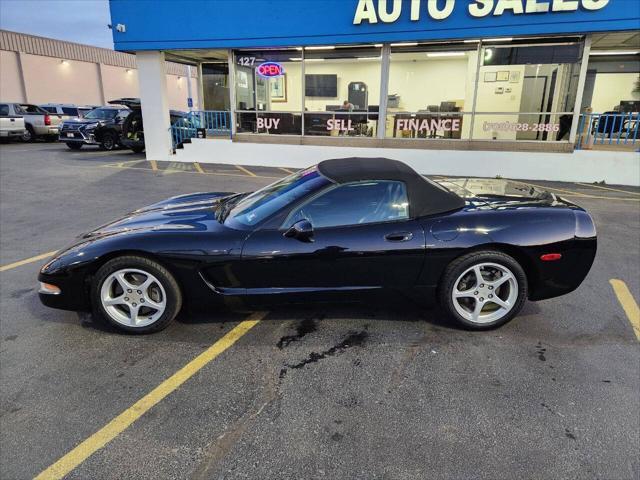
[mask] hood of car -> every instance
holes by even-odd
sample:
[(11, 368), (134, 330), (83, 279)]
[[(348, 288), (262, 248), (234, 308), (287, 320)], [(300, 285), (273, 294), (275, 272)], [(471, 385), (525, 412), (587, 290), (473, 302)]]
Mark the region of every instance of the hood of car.
[(225, 228), (216, 218), (216, 209), (222, 199), (230, 193), (218, 192), (211, 193), (195, 193), (171, 198), (142, 208), (134, 211), (121, 218), (101, 226), (83, 235), (82, 239), (87, 239), (125, 233), (156, 232), (196, 232), (221, 230)]
[(73, 124), (74, 125), (83, 125), (90, 124), (101, 123), (105, 122), (105, 120), (93, 119), (87, 119), (78, 117), (74, 117), (76, 118), (65, 119), (63, 123), (69, 125)]

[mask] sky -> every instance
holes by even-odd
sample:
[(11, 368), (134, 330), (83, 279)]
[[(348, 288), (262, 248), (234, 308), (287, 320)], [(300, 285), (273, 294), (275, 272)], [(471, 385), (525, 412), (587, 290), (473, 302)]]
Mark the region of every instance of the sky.
[(113, 49), (112, 33), (106, 26), (111, 23), (108, 0), (0, 0), (0, 29), (13, 31)]

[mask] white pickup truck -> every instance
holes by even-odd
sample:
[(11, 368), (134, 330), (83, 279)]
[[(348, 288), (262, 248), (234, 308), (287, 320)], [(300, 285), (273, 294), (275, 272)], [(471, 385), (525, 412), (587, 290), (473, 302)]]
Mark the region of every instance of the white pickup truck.
[(7, 105), (9, 116), (19, 116), (24, 119), (25, 129), (22, 138), (23, 141), (31, 141), (39, 137), (43, 137), (46, 141), (51, 142), (56, 141), (58, 137), (59, 124), (61, 123), (61, 116), (50, 113), (36, 105), (24, 103), (0, 103), (0, 105)]
[(9, 114), (9, 108), (7, 104), (0, 104), (0, 140), (3, 141), (15, 138), (22, 138), (25, 132), (25, 126), (24, 119), (20, 116), (14, 116)]

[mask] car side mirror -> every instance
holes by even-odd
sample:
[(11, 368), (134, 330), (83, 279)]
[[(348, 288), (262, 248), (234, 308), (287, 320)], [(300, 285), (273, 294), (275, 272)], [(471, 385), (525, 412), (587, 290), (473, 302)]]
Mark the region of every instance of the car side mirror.
[(313, 236), (314, 233), (312, 224), (308, 220), (304, 219), (295, 223), (284, 233), (284, 237), (289, 238), (294, 238), (298, 240), (306, 243), (310, 243), (314, 241)]

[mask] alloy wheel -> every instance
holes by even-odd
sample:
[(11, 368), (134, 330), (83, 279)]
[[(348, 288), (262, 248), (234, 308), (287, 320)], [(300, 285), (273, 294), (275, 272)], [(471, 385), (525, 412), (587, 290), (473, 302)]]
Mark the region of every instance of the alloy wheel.
[(512, 310), (518, 297), (518, 283), (513, 272), (503, 265), (485, 262), (474, 265), (465, 270), (458, 278), (455, 283), (451, 294), (454, 308), (467, 321), (479, 324), (493, 323), (501, 319)]
[(128, 268), (119, 270), (109, 275), (102, 284), (100, 300), (105, 311), (114, 321), (128, 327), (145, 327), (157, 321), (164, 314), (167, 304), (167, 298), (165, 290), (160, 281), (154, 275), (139, 269)]

